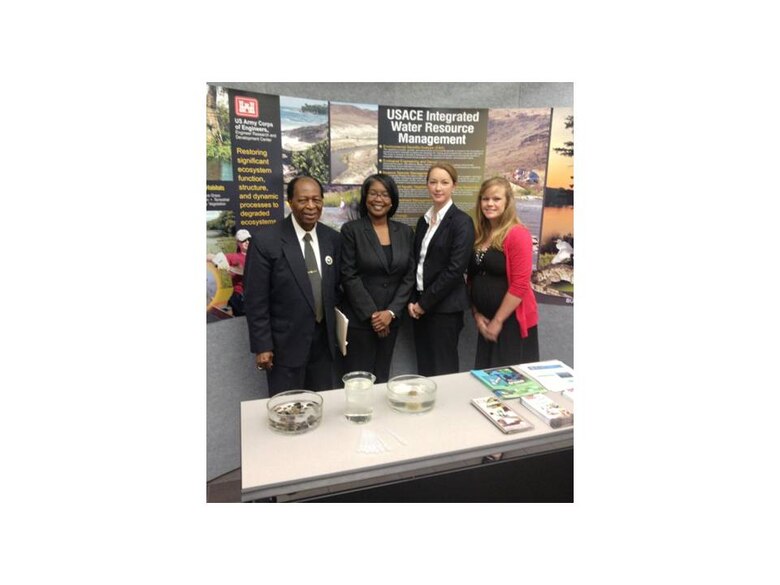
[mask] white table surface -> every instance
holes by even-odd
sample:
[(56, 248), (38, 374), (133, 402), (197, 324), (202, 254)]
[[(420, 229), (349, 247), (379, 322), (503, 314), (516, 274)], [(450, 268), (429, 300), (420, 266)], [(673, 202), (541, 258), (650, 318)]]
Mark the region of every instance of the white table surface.
[[(573, 426), (554, 430), (515, 399), (504, 401), (533, 425), (534, 429), (514, 434), (504, 434), (470, 403), (471, 398), (491, 395), (490, 391), (469, 372), (433, 377), (437, 384), (436, 404), (430, 412), (419, 414), (404, 414), (393, 411), (385, 401), (386, 384), (375, 385), (372, 391), (374, 410), (372, 421), (362, 424), (351, 423), (343, 417), (345, 398), (343, 389), (321, 392), (324, 399), (322, 421), (316, 429), (300, 435), (282, 435), (268, 428), (266, 399), (241, 402), (241, 454), (242, 500), (247, 501), (263, 498), (294, 499), (316, 494), (335, 493), (364, 486), (381, 484), (479, 464), (484, 456), (498, 452), (511, 453), (513, 457), (536, 454), (573, 447)], [(380, 453), (363, 453), (357, 451), (363, 430), (371, 430), (380, 437), (390, 451)], [(558, 393), (548, 392), (547, 396), (573, 412), (573, 403)]]

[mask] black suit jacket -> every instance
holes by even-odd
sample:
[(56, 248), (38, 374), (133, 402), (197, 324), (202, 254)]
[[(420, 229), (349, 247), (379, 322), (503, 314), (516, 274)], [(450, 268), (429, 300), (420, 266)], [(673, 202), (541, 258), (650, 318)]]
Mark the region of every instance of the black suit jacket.
[[(424, 289), (416, 300), (425, 312), (448, 313), (462, 311), (470, 307), (470, 302), (464, 276), (473, 250), (475, 234), (473, 221), (469, 215), (459, 209), (453, 204), (447, 212), (428, 246), (423, 267), (423, 281)], [(418, 262), (423, 239), (428, 228), (424, 216), (417, 221), (415, 237), (415, 266)]]
[[(292, 223), (292, 217), (288, 217), (273, 226), (255, 231), (248, 251), (244, 275), (245, 307), (250, 340), (250, 350), (255, 353), (274, 351), (274, 363), (288, 367), (305, 366), (315, 329), (315, 304), (302, 250)], [(324, 315), (332, 358), (336, 358), (335, 314), (334, 309), (339, 299), (340, 261), (340, 238), (338, 232), (318, 222), (316, 230), (320, 253)]]
[(387, 259), (369, 218), (365, 217), (345, 224), (341, 227), (341, 283), (345, 294), (341, 308), (350, 321), (350, 326), (361, 328), (371, 328), (370, 319), (374, 311), (390, 309), (399, 318), (392, 321), (391, 326), (395, 327), (405, 312), (413, 290), (415, 266), (413, 255), (413, 231), (408, 225), (389, 220), (389, 230), (392, 254), (392, 262), (388, 265)]

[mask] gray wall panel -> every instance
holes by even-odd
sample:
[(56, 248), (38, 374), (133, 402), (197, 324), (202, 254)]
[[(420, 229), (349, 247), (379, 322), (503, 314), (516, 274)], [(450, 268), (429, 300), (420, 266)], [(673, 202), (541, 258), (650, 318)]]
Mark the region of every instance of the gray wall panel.
[(566, 82), (556, 83), (389, 83), (323, 83), (209, 82), (213, 84), (260, 93), (326, 100), (395, 106), (468, 107), (480, 108), (535, 107), (571, 107), (573, 103), (573, 83)]

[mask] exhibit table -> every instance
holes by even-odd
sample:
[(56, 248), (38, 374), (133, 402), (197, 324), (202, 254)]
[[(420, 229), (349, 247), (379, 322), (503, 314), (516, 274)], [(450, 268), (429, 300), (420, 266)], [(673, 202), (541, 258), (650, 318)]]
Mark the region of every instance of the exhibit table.
[[(433, 377), (437, 384), (436, 404), (431, 411), (419, 414), (403, 414), (391, 410), (385, 399), (386, 384), (378, 384), (373, 387), (373, 419), (366, 424), (355, 424), (344, 419), (345, 394), (343, 389), (320, 392), (324, 399), (322, 421), (317, 428), (301, 435), (285, 435), (272, 431), (268, 425), (266, 399), (241, 402), (241, 465), (242, 501), (269, 500), (283, 501), (298, 500), (339, 493), (473, 467), (481, 465), (486, 457), (501, 453), (503, 459), (521, 458), (573, 448), (573, 426), (553, 429), (523, 406), (518, 399), (505, 401), (509, 406), (534, 425), (533, 429), (514, 434), (504, 434), (470, 403), (472, 398), (493, 395), (481, 382), (467, 372)], [(556, 392), (548, 392), (547, 396), (573, 412), (573, 403)]]

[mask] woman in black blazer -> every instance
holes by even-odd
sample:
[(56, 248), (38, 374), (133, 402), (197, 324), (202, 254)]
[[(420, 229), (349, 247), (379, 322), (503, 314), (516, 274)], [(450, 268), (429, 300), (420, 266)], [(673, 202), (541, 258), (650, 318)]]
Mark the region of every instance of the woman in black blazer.
[(463, 325), (463, 313), (470, 305), (465, 276), (472, 250), (475, 234), (473, 221), (470, 216), (457, 208), (451, 200), (457, 181), (457, 171), (448, 163), (438, 163), (431, 166), (427, 175), (427, 186), (433, 205), (418, 221), (415, 234), (416, 293), (408, 307), (409, 314), (414, 320), (414, 333), (417, 359), (418, 373), (428, 376), (459, 372), (458, 341)]
[(362, 185), (359, 210), (361, 218), (342, 225), (341, 268), (341, 281), (345, 294), (340, 308), (349, 319), (347, 354), (345, 360), (346, 371), (370, 371), (376, 376), (376, 382), (387, 382), (400, 318), (409, 300), (414, 284), (413, 233), (410, 227), (390, 219), (398, 208), (399, 200), (398, 188), (391, 176), (384, 174), (375, 174), (368, 177)]

